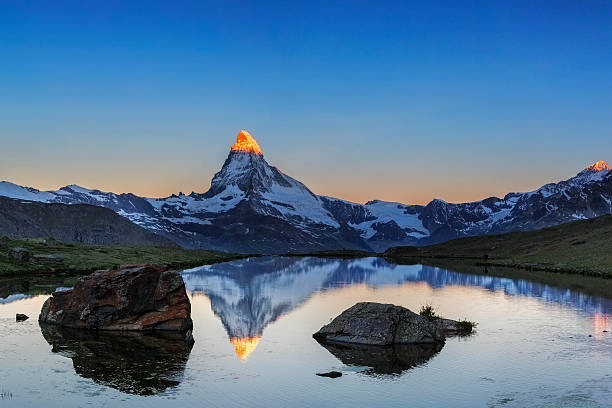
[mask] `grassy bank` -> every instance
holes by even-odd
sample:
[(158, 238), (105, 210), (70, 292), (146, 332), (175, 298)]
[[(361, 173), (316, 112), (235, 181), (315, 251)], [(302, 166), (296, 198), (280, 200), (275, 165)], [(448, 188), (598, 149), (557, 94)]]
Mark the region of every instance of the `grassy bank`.
[(479, 266), (499, 266), (517, 268), (528, 270), (570, 273), (612, 279), (612, 216), (608, 215), (588, 220), (583, 220), (535, 231), (464, 238), (426, 247), (398, 247), (389, 249), (384, 255), (392, 261), (400, 263), (413, 263), (417, 260), (444, 260), (457, 260)]
[[(244, 255), (205, 250), (187, 250), (179, 248), (165, 247), (135, 246), (107, 246), (72, 244), (55, 242), (49, 243), (41, 239), (26, 239), (22, 240), (9, 240), (4, 248), (0, 248), (0, 276), (13, 276), (39, 274), (69, 274), (76, 275), (87, 274), (100, 269), (116, 268), (122, 265), (150, 263), (155, 264), (165, 264), (173, 268), (186, 268), (244, 258)], [(21, 247), (28, 249), (32, 255), (51, 255), (58, 256), (62, 259), (62, 263), (54, 264), (31, 260), (27, 262), (18, 261), (7, 257), (8, 248)]]

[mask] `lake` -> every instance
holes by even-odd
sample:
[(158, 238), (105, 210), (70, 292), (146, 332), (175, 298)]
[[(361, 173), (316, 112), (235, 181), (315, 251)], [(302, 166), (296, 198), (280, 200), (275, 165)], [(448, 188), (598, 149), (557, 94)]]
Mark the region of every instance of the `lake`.
[[(392, 265), (379, 258), (348, 260), (311, 258), (262, 257), (191, 269), (182, 273), (191, 298), (195, 344), (190, 348), (174, 337), (100, 335), (41, 328), (36, 318), (47, 295), (32, 295), (29, 286), (10, 283), (0, 287), (0, 406), (15, 407), (116, 407), (199, 406), (226, 407), (612, 407), (612, 367), (611, 300), (577, 290), (523, 279), (500, 277), (485, 273), (469, 274), (443, 268), (420, 265)], [(417, 312), (422, 305), (431, 304), (441, 316), (478, 322), (474, 335), (448, 338), (443, 347), (358, 348), (322, 346), (311, 335), (341, 312), (361, 300), (398, 304)], [(336, 379), (317, 377), (315, 372), (340, 371), (344, 375)], [(16, 324), (15, 313), (26, 313), (31, 319)]]

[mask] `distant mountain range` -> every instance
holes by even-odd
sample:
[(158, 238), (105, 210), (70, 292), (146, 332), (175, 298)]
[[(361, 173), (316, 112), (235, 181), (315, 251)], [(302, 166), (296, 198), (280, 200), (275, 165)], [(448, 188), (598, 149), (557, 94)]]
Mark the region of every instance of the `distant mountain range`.
[(186, 248), (204, 248), (247, 253), (270, 253), (303, 252), (345, 248), (380, 251), (392, 246), (433, 244), (460, 237), (536, 229), (612, 213), (612, 171), (605, 162), (597, 162), (568, 180), (546, 185), (535, 191), (524, 193), (509, 193), (504, 198), (491, 197), (478, 202), (455, 204), (436, 199), (424, 206), (378, 201), (360, 204), (314, 194), (306, 186), (267, 163), (255, 139), (247, 131), (241, 131), (222, 168), (214, 177), (208, 192), (175, 195), (165, 198), (145, 198), (130, 194), (116, 194), (87, 189), (74, 185), (67, 186), (55, 191), (42, 191), (5, 182), (0, 182), (0, 195), (16, 199), (49, 203), (88, 204), (105, 207), (154, 233), (164, 236)]

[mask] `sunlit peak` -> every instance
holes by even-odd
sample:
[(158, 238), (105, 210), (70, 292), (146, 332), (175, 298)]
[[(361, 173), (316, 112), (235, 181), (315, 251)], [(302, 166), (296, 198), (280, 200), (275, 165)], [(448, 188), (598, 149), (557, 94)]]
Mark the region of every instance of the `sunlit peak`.
[(586, 168), (585, 170), (598, 171), (606, 171), (611, 170), (611, 167), (604, 161), (599, 161), (594, 164)]
[(256, 140), (245, 130), (241, 130), (237, 136), (237, 140), (235, 144), (231, 147), (231, 151), (241, 151), (248, 152), (256, 154), (263, 155), (263, 154)]
[(260, 340), (261, 336), (253, 336), (255, 337), (242, 338), (234, 337), (230, 338), (230, 342), (234, 345), (236, 353), (241, 360), (246, 360), (249, 356), (256, 348)]

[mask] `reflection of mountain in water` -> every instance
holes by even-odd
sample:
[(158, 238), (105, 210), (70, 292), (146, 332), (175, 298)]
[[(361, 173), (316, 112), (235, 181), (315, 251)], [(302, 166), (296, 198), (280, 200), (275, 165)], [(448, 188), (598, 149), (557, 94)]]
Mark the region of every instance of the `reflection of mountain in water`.
[(334, 343), (326, 342), (318, 342), (345, 365), (361, 366), (365, 366), (370, 368), (362, 372), (368, 374), (400, 374), (406, 370), (424, 364), (436, 355), (442, 348), (444, 344), (401, 344), (386, 346), (375, 346), (359, 344)]
[(369, 258), (350, 260), (311, 258), (263, 257), (237, 261), (192, 269), (184, 272), (183, 276), (188, 290), (194, 292), (202, 292), (210, 298), (214, 313), (220, 318), (239, 355), (244, 358), (254, 349), (266, 326), (283, 315), (293, 310), (310, 298), (313, 293), (354, 284), (365, 284), (373, 287), (401, 284), (407, 282), (425, 282), (435, 289), (451, 285), (466, 286), (478, 286), (493, 291), (503, 290), (506, 294), (536, 297), (577, 308), (592, 313), (611, 313), (612, 301), (578, 292), (524, 280), (520, 280), (483, 275), (469, 275), (431, 266), (415, 265), (393, 265), (380, 258)]
[(0, 304), (7, 304), (19, 300), (41, 294), (49, 294), (58, 289), (72, 284), (70, 278), (59, 276), (28, 276), (27, 278), (19, 277), (0, 277)]
[(172, 333), (155, 334), (103, 332), (93, 332), (84, 330), (66, 329), (41, 323), (41, 330), (45, 339), (52, 347), (52, 351), (72, 359), (75, 372), (82, 377), (91, 379), (97, 383), (114, 388), (127, 394), (150, 395), (158, 394), (179, 385), (192, 347), (180, 334)]

